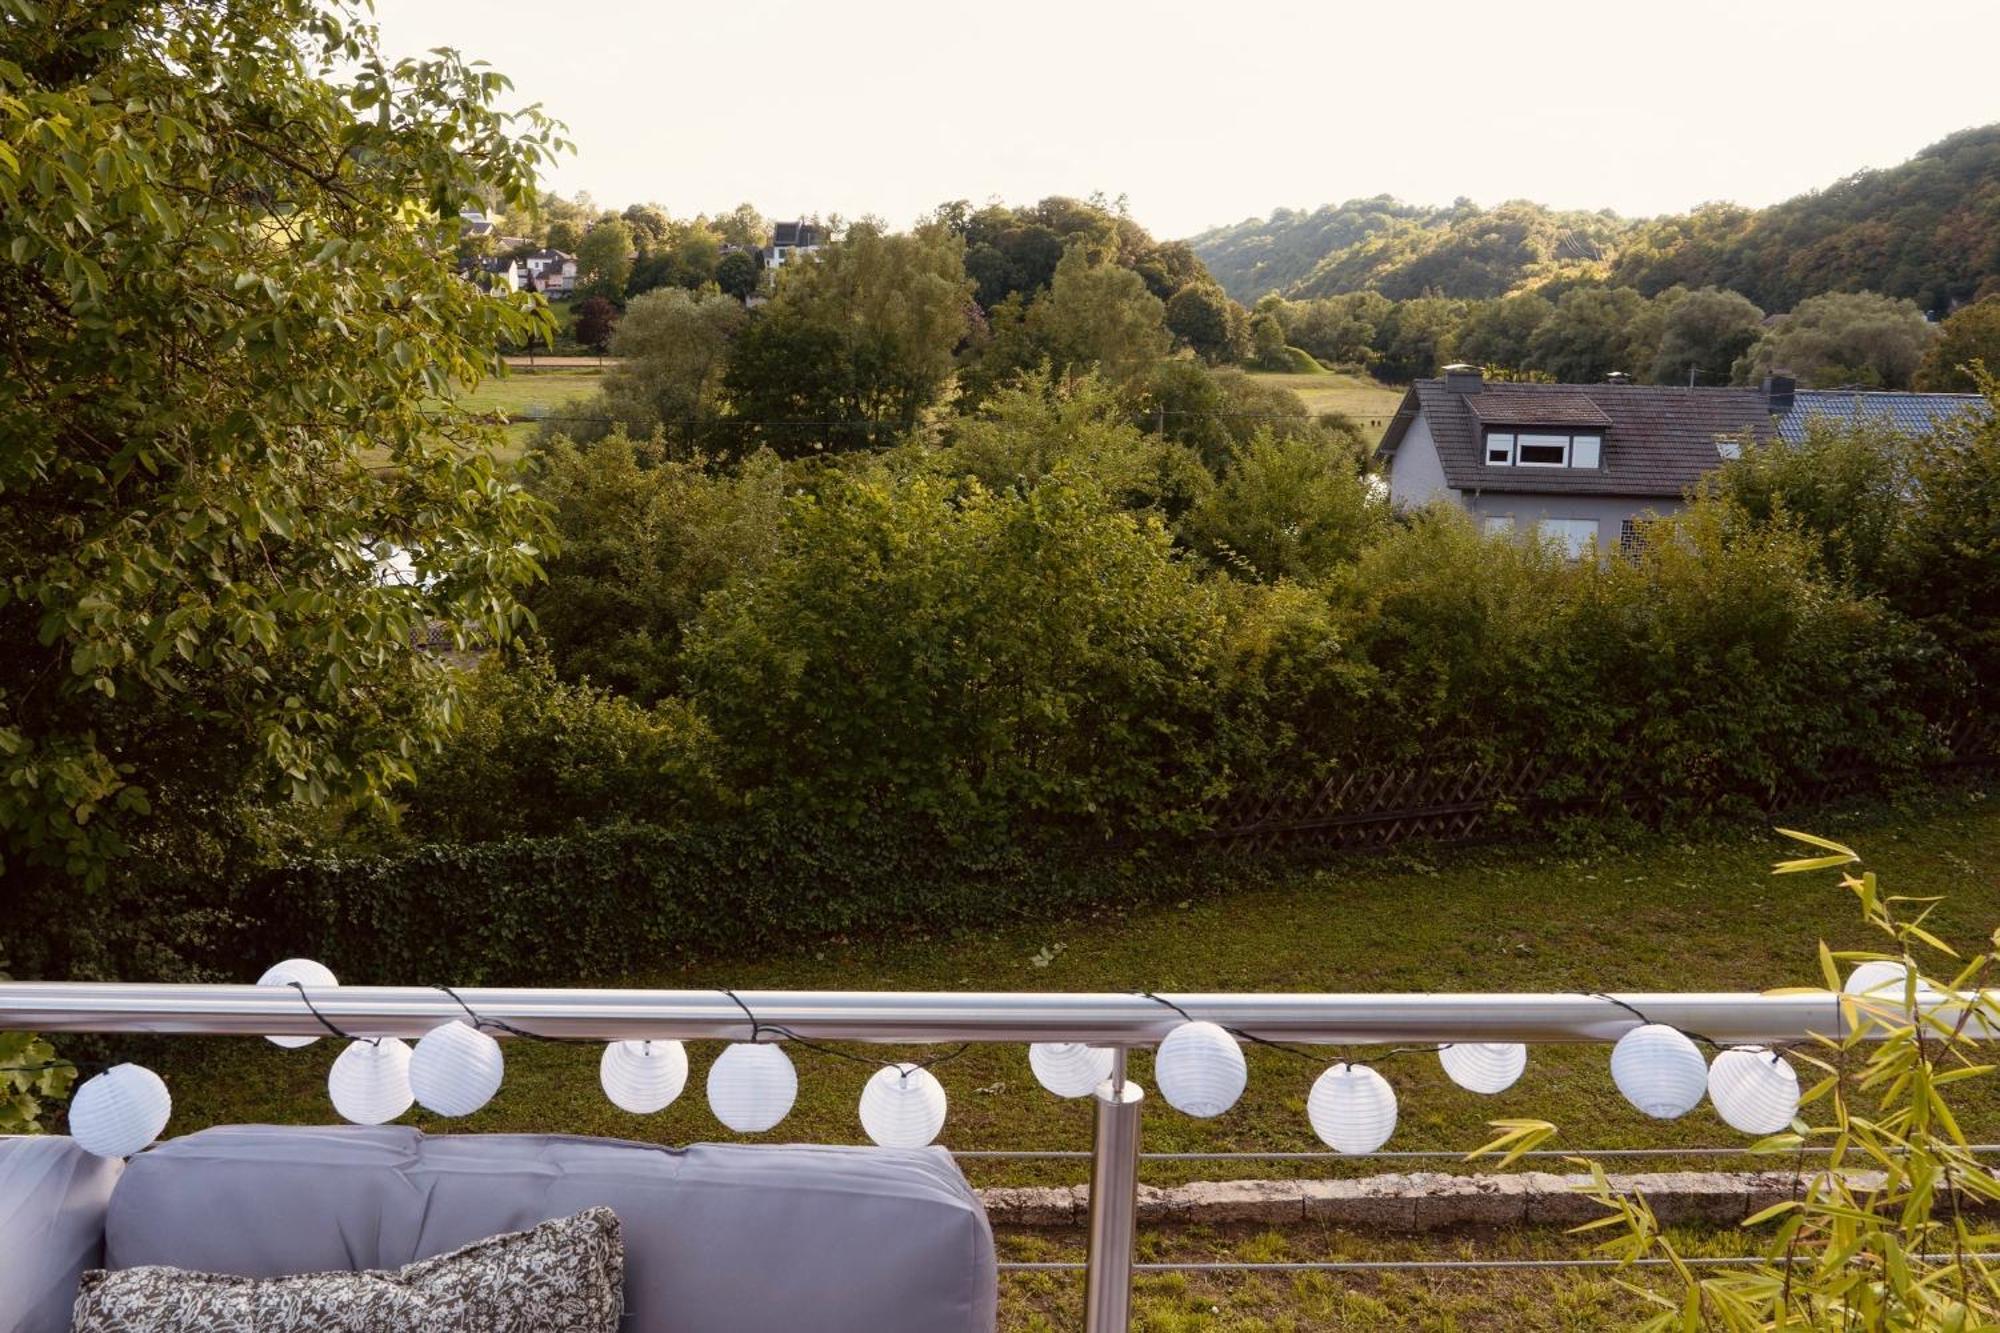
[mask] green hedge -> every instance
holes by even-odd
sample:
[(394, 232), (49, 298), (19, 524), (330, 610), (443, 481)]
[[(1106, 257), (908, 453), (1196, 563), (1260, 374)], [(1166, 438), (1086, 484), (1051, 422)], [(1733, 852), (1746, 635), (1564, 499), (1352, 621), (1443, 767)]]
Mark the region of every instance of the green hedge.
[(561, 984), (630, 980), (697, 958), (765, 952), (805, 939), (985, 925), (1024, 914), (1053, 914), (1111, 901), (1129, 903), (1170, 893), (1198, 872), (1188, 863), (1164, 871), (1132, 856), (1105, 857), (1079, 842), (968, 840), (934, 824), (835, 826), (765, 811), (691, 829), (628, 824), (476, 844), (432, 844), (388, 855), (293, 860), (260, 872), (236, 889), (245, 957), (313, 956), (354, 982)]

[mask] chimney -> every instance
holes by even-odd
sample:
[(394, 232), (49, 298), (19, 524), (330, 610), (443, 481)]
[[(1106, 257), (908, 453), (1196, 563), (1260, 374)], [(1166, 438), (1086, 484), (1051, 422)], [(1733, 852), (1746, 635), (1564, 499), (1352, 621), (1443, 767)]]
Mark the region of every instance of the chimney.
[(1786, 415), (1793, 409), (1795, 397), (1796, 380), (1790, 373), (1775, 372), (1764, 376), (1761, 387), (1770, 414), (1776, 416)]
[(1621, 370), (1614, 370), (1607, 373), (1606, 382), (1613, 385), (1628, 385), (1632, 383), (1632, 378), (1630, 374)]
[(1443, 368), (1446, 387), (1462, 394), (1475, 394), (1481, 391), (1483, 383), (1482, 372), (1479, 367), (1463, 363), (1453, 363)]

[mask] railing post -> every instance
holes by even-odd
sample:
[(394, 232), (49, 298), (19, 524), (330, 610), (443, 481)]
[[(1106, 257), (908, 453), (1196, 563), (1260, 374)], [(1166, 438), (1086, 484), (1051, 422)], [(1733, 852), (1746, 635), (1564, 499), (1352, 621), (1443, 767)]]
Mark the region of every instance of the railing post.
[(1116, 1053), (1112, 1076), (1095, 1092), (1095, 1131), (1090, 1188), (1089, 1236), (1086, 1276), (1086, 1333), (1125, 1333), (1129, 1330), (1135, 1241), (1142, 1088), (1125, 1078), (1125, 1052), (1121, 1047)]

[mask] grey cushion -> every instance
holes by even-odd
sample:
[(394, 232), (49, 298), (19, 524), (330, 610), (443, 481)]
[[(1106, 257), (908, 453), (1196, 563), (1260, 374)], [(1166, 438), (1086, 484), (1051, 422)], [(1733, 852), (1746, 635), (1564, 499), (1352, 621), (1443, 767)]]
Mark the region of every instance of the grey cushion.
[(68, 1328), (81, 1273), (101, 1263), (104, 1217), (124, 1163), (90, 1156), (66, 1136), (0, 1137), (0, 1329), (12, 1333), (64, 1333)]
[(86, 1273), (76, 1305), (73, 1333), (616, 1333), (621, 1318), (622, 1262), (618, 1219), (609, 1209), (599, 1208), (495, 1237), (391, 1271), (321, 1273), (258, 1279), (153, 1266)]
[(982, 1207), (944, 1151), (800, 1146), (696, 1145), (685, 1149), (562, 1136), (456, 1135), (429, 1137), (402, 1126), (317, 1128), (220, 1127), (163, 1143), (130, 1161), (106, 1223), (108, 1267), (156, 1264), (248, 1276), (397, 1267), (483, 1238), (598, 1205), (612, 1207), (621, 1221), (626, 1257), (626, 1333), (764, 1333), (785, 1328), (837, 1333), (989, 1333), (994, 1327), (997, 1280), (991, 1234)]

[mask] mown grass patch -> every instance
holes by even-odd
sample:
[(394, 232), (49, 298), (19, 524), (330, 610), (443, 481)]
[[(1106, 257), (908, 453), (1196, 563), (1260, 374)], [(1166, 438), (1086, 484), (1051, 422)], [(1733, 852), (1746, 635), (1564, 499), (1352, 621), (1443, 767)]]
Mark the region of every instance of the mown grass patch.
[[(1442, 991), (1746, 990), (1817, 983), (1815, 945), (1873, 946), (1832, 874), (1771, 878), (1768, 865), (1791, 845), (1764, 836), (1587, 856), (1502, 848), (1346, 859), (1247, 890), (1216, 882), (1177, 904), (949, 938), (834, 941), (789, 956), (710, 962), (630, 978), (641, 986), (830, 989)], [(1463, 1151), (1487, 1139), (1489, 1119), (1533, 1116), (1563, 1126), (1554, 1149), (1739, 1145), (1706, 1106), (1674, 1123), (1653, 1122), (1623, 1102), (1610, 1081), (1602, 1046), (1537, 1047), (1521, 1082), (1500, 1097), (1480, 1098), (1451, 1086), (1432, 1055), (1407, 1055), (1381, 1064), (1402, 1102), (1392, 1149)], [(717, 1043), (692, 1044), (689, 1092), (658, 1116), (634, 1117), (609, 1106), (597, 1085), (595, 1048), (509, 1042), (507, 1084), (487, 1109), (458, 1122), (414, 1112), (409, 1121), (434, 1131), (570, 1132), (674, 1143), (731, 1138), (711, 1117), (700, 1090)], [(1978, 948), (2000, 917), (1992, 850), (2000, 836), (2000, 813), (1973, 801), (1924, 816), (1827, 818), (1813, 827), (1858, 844), (1893, 893), (1947, 896), (1932, 922), (1959, 947)], [(190, 1038), (151, 1042), (144, 1053), (175, 1085), (174, 1134), (219, 1122), (328, 1122), (324, 1078), (337, 1042), (290, 1053), (244, 1039)], [(1084, 1150), (1091, 1134), (1088, 1107), (1047, 1096), (1033, 1081), (1022, 1046), (977, 1046), (938, 1070), (953, 1102), (942, 1142), (955, 1149)], [(1191, 1120), (1149, 1097), (1145, 1114), (1146, 1148), (1158, 1151), (1316, 1151), (1303, 1108), (1317, 1064), (1253, 1046), (1249, 1090), (1234, 1110), (1212, 1121)], [(855, 1108), (866, 1068), (799, 1050), (800, 1102), (768, 1140), (861, 1142)], [(1383, 1167), (1379, 1162), (1150, 1167), (1146, 1179), (1162, 1185), (1198, 1176), (1350, 1173)], [(968, 1162), (975, 1184), (1056, 1183), (1081, 1179), (1081, 1162)], [(1966, 1106), (1968, 1133), (2000, 1136), (2000, 1108), (1990, 1096)], [(1151, 1087), (1150, 1058), (1134, 1053), (1134, 1077)], [(271, 960), (245, 960), (246, 980)]]
[(1258, 383), (1292, 391), (1312, 413), (1339, 412), (1355, 420), (1371, 438), (1378, 437), (1398, 407), (1404, 392), (1401, 388), (1384, 385), (1370, 377), (1338, 372), (1323, 372), (1315, 374), (1273, 372), (1253, 373), (1249, 377)]

